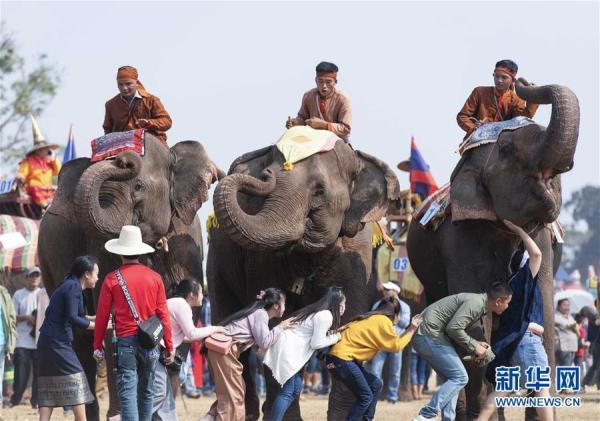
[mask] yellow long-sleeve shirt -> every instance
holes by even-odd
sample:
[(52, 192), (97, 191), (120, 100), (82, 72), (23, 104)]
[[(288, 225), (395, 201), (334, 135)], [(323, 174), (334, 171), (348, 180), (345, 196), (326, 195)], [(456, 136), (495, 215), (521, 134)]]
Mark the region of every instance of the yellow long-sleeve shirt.
[(350, 361), (354, 360), (360, 362), (371, 360), (379, 351), (392, 352), (398, 352), (404, 348), (410, 341), (413, 335), (412, 331), (405, 333), (400, 337), (396, 333), (392, 321), (386, 315), (374, 315), (365, 319), (351, 323), (341, 334), (342, 337), (340, 341), (331, 348), (330, 354), (338, 358), (346, 361)]

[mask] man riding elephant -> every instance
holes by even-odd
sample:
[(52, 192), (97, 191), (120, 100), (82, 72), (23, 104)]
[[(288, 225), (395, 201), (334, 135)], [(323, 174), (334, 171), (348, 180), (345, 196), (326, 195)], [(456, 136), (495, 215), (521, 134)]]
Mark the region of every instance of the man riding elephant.
[(103, 126), (105, 134), (130, 130), (138, 128), (144, 128), (158, 138), (167, 147), (167, 137), (165, 132), (171, 128), (172, 120), (159, 98), (147, 92), (143, 84), (139, 81), (137, 68), (130, 66), (123, 66), (118, 69), (117, 76), (117, 85), (120, 93), (105, 103), (105, 116)]
[(337, 80), (338, 66), (332, 63), (326, 62), (320, 62), (316, 67), (316, 75), (315, 80), (317, 87), (310, 90), (304, 94), (300, 109), (296, 118), (290, 119), (286, 122), (286, 128), (288, 129), (294, 126), (303, 125), (307, 125), (315, 129), (328, 130), (334, 133), (341, 138), (347, 141), (350, 135), (352, 122), (351, 108), (349, 98), (342, 93), (337, 87)]
[(514, 61), (506, 59), (496, 63), (493, 75), (494, 87), (481, 86), (474, 89), (457, 116), (458, 125), (466, 132), (465, 138), (469, 136), (474, 130), (484, 124), (508, 120), (518, 116), (533, 118), (539, 105), (530, 101), (524, 101), (515, 93), (514, 88), (518, 67)]

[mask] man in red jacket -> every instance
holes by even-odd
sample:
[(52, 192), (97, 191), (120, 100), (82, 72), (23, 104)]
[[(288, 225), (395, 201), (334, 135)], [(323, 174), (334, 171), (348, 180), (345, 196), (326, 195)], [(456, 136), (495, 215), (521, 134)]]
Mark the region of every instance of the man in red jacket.
[[(159, 355), (158, 346), (151, 349), (144, 348), (137, 342), (138, 327), (115, 272), (110, 273), (105, 277), (99, 297), (94, 335), (94, 357), (99, 361), (104, 358), (103, 341), (112, 307), (114, 311), (114, 322), (117, 339), (117, 385), (121, 409), (121, 419), (130, 421), (150, 421), (152, 414), (152, 406), (154, 374)], [(118, 270), (121, 274), (141, 323), (155, 315), (160, 319), (164, 330), (164, 342), (167, 353), (165, 360), (167, 364), (173, 361), (174, 357), (172, 338), (164, 286), (160, 275), (139, 262), (138, 256), (154, 252), (153, 248), (142, 242), (140, 227), (127, 225), (122, 227), (119, 238), (107, 241), (105, 249), (114, 254), (121, 256), (123, 263)]]

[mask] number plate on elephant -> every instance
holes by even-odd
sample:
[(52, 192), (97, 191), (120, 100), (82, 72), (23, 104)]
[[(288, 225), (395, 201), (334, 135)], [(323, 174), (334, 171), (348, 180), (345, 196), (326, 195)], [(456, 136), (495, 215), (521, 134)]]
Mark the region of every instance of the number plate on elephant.
[(408, 266), (408, 258), (406, 257), (397, 257), (392, 260), (392, 264), (391, 264), (393, 273), (394, 272), (404, 272), (407, 270)]

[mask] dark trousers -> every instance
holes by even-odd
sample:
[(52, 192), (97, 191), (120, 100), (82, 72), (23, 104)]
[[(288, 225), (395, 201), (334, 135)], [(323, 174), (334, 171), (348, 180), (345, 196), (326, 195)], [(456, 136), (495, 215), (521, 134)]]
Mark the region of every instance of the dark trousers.
[(37, 405), (37, 372), (36, 351), (35, 349), (15, 348), (14, 357), (14, 377), (13, 394), (10, 400), (11, 404), (15, 406), (20, 404), (22, 397), (27, 385), (31, 371), (33, 372), (32, 395), (30, 401), (31, 405)]
[(593, 363), (583, 380), (582, 384), (586, 386), (595, 385), (600, 391), (600, 342), (592, 343), (591, 352), (592, 350)]
[(349, 421), (364, 420), (369, 421), (374, 419), (375, 410), (379, 394), (383, 386), (382, 381), (373, 374), (367, 371), (359, 364), (354, 361), (345, 361), (331, 355), (327, 355), (327, 366), (330, 370), (333, 376), (344, 383), (356, 397), (356, 401), (350, 410), (346, 418)]

